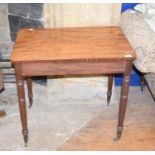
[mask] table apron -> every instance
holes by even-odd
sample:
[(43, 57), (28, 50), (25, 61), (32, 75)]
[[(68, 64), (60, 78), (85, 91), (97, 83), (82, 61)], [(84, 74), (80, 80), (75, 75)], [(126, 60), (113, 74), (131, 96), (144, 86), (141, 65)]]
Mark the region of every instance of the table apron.
[(107, 74), (114, 73), (112, 74), (119, 73), (124, 73), (125, 71), (127, 61), (115, 61), (113, 62), (59, 62), (53, 63), (55, 62), (48, 62), (40, 63), (42, 62), (23, 63), (17, 64), (22, 66), (20, 66), (21, 70), (21, 75), (24, 76), (35, 76), (54, 75), (78, 75), (83, 74), (81, 75), (88, 74)]

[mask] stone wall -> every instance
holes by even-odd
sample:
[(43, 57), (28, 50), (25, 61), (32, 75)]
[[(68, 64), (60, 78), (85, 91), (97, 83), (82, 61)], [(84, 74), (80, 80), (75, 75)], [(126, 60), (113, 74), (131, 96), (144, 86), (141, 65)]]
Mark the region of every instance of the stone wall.
[(0, 4), (0, 59), (4, 58), (8, 58), (9, 54), (10, 55), (12, 48), (11, 48), (12, 46), (10, 36), (10, 32), (8, 18), (8, 5), (6, 4)]
[(11, 4), (12, 3), (8, 4), (8, 16), (10, 27), (12, 41), (15, 41), (17, 33), (21, 28), (38, 28), (43, 27), (42, 20), (42, 12), (43, 4), (25, 4), (23, 3)]
[(119, 24), (121, 12), (121, 3), (74, 3), (57, 3), (59, 4), (53, 3), (49, 3), (51, 4), (45, 3), (44, 6), (44, 13), (45, 27), (71, 27), (84, 26), (82, 27), (89, 26), (116, 26)]
[(43, 4), (31, 3), (10, 3), (8, 4), (0, 4), (0, 68), (2, 68), (2, 71), (4, 75), (4, 81), (7, 82), (15, 82), (15, 79), (14, 70), (12, 67), (10, 60), (13, 44), (15, 42), (18, 31), (22, 28), (38, 28), (43, 27), (42, 17), (43, 9)]
[(7, 60), (10, 59), (10, 55), (12, 50), (12, 43), (10, 35), (10, 31), (8, 19), (8, 4), (0, 4), (0, 69), (3, 68), (2, 71), (3, 72), (5, 81), (9, 81), (10, 79), (14, 81), (14, 77), (11, 76), (13, 75), (8, 75), (8, 71), (9, 73), (13, 72), (13, 69), (9, 68), (11, 67), (11, 63)]

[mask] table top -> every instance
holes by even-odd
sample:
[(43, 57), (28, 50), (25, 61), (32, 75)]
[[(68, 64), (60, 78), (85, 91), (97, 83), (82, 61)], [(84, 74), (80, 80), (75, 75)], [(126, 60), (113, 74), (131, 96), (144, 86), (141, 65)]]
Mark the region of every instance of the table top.
[(36, 61), (40, 62), (45, 61), (75, 61), (73, 60), (85, 61), (120, 60), (134, 60), (136, 56), (134, 51), (119, 27), (80, 27), (76, 28), (60, 28), (38, 29), (21, 29), (18, 34), (14, 48), (12, 54), (11, 59), (13, 63), (20, 62), (32, 62)]

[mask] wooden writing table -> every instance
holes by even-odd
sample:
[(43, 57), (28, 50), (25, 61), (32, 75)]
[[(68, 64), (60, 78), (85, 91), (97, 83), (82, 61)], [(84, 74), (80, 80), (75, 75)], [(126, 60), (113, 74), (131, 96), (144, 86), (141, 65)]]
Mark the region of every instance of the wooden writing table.
[(34, 76), (57, 75), (78, 75), (101, 74), (108, 74), (108, 81), (107, 102), (109, 103), (111, 98), (113, 78), (113, 74), (122, 73), (124, 74), (124, 78), (123, 82), (121, 95), (120, 99), (118, 119), (117, 134), (116, 140), (118, 140), (121, 136), (123, 128), (123, 123), (126, 109), (128, 94), (130, 79), (130, 75), (132, 66), (132, 62), (136, 57), (134, 52), (124, 35), (119, 27), (86, 27), (84, 28), (62, 28), (40, 29), (23, 29), (19, 31), (14, 48), (11, 59), (15, 69), (18, 97), (19, 107), (21, 119), (22, 127), (22, 131), (24, 138), (25, 144), (27, 144), (28, 140), (27, 116), (25, 99), (24, 84), (24, 80), (28, 81), (27, 82), (28, 90), (28, 95), (31, 107), (32, 103), (32, 82), (31, 77)]

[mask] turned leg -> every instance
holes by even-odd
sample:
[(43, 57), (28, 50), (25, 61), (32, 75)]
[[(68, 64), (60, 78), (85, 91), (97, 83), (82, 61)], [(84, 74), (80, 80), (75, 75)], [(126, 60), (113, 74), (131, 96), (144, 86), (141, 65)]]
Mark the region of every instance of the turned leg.
[(25, 146), (27, 146), (28, 140), (28, 134), (27, 123), (27, 119), (26, 104), (25, 99), (24, 84), (24, 80), (22, 76), (21, 75), (20, 66), (18, 65), (15, 66), (16, 77), (17, 91), (18, 99), (20, 114), (22, 126), (22, 133), (24, 138)]
[(145, 83), (144, 74), (142, 74), (141, 77), (141, 91), (143, 91), (145, 87)]
[(127, 62), (126, 69), (124, 75), (123, 83), (121, 91), (120, 101), (119, 108), (118, 120), (117, 131), (117, 136), (114, 140), (116, 141), (120, 139), (122, 134), (123, 128), (123, 124), (126, 110), (128, 95), (130, 80), (130, 75), (132, 67), (132, 62), (128, 61), (130, 62)]
[(30, 77), (26, 79), (28, 92), (29, 103), (29, 107), (30, 109), (33, 103), (33, 99), (32, 86), (32, 79)]
[(111, 98), (112, 93), (113, 79), (113, 75), (109, 75), (108, 78), (108, 85), (107, 98), (107, 105), (109, 105)]

